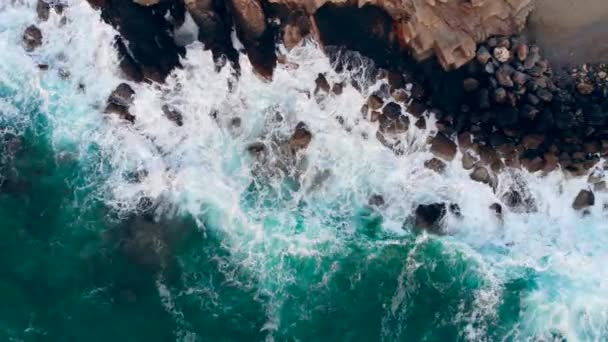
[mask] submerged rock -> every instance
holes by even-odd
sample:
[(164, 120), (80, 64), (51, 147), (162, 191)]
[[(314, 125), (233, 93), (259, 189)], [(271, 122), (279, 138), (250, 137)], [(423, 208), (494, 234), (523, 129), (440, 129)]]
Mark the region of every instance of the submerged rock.
[(298, 151), (299, 150), (304, 149), (308, 146), (312, 139), (312, 134), (309, 130), (305, 123), (299, 122), (296, 126), (295, 131), (289, 140), (288, 144), (290, 148), (294, 151)]
[(23, 43), (26, 50), (31, 52), (42, 45), (42, 40), (43, 38), (41, 30), (35, 25), (30, 25), (25, 31), (23, 37)]

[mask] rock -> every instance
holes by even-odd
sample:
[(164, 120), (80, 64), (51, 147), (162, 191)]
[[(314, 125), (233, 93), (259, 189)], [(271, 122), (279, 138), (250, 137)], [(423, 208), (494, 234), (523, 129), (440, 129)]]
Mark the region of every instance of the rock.
[(594, 92), (594, 87), (592, 84), (585, 82), (581, 82), (576, 85), (577, 92), (578, 91), (580, 94), (585, 95), (589, 95)]
[(503, 88), (498, 88), (494, 90), (494, 92), (493, 97), (495, 102), (501, 104), (506, 102), (507, 96), (507, 91)]
[(422, 116), (416, 120), (415, 125), (416, 127), (422, 130), (426, 129), (426, 119)]
[(503, 63), (507, 62), (510, 58), (510, 51), (505, 47), (495, 47), (493, 54), (495, 59), (502, 63)]
[(403, 89), (394, 89), (391, 93), (391, 95), (395, 101), (397, 101), (403, 103), (407, 102), (407, 101), (409, 98), (409, 96), (407, 92)]
[(382, 99), (379, 96), (375, 95), (371, 95), (368, 99), (367, 103), (368, 107), (372, 110), (376, 110), (380, 109), (383, 105), (384, 104)]
[(441, 160), (436, 158), (432, 158), (432, 159), (425, 161), (424, 166), (429, 169), (434, 171), (440, 174), (444, 172), (446, 167), (446, 164), (442, 161)]
[(374, 207), (381, 207), (385, 205), (385, 203), (384, 199), (381, 195), (377, 194), (373, 194), (369, 199), (368, 201), (368, 205)]
[(522, 144), (524, 148), (529, 150), (538, 149), (545, 140), (545, 136), (541, 134), (529, 134), (524, 136), (522, 140)]
[(144, 6), (152, 6), (157, 4), (160, 3), (160, 0), (133, 0), (133, 2), (139, 5)]
[(198, 27), (199, 29), (198, 39), (205, 44), (205, 46), (214, 50), (224, 50), (217, 47), (218, 45), (222, 44), (227, 40), (229, 33), (225, 24), (225, 23), (215, 10), (212, 1), (206, 0), (185, 0), (184, 3), (187, 10)]
[(391, 88), (392, 89), (396, 89), (405, 87), (405, 84), (404, 79), (401, 73), (393, 71), (389, 71), (391, 72), (388, 72), (387, 77), (388, 83)]
[(525, 61), (524, 62), (523, 67), (527, 70), (529, 70), (533, 68), (540, 59), (540, 55), (538, 51), (538, 50), (535, 49), (530, 51)]
[(498, 203), (492, 203), (494, 204), (490, 205), (489, 209), (494, 212), (497, 218), (502, 219), (503, 210), (501, 205)]
[(536, 157), (531, 159), (527, 158), (521, 158), (520, 161), (522, 166), (530, 172), (533, 173), (542, 170), (544, 166), (544, 160), (540, 157)]
[(486, 184), (493, 188), (495, 187), (496, 183), (492, 176), (486, 168), (482, 166), (477, 166), (470, 175), (470, 178), (475, 181)]
[(164, 114), (167, 118), (168, 119), (173, 122), (179, 127), (183, 126), (183, 115), (177, 110), (167, 105), (162, 105), (162, 110)]
[(252, 143), (247, 146), (247, 150), (250, 154), (255, 155), (257, 155), (265, 151), (266, 147), (264, 143), (260, 142), (255, 142), (253, 143)]
[(523, 86), (528, 80), (528, 76), (522, 72), (516, 71), (511, 78), (515, 84), (519, 86)]
[(504, 108), (497, 113), (496, 120), (496, 124), (498, 127), (505, 128), (516, 126), (518, 122), (519, 118), (519, 114), (516, 108)]
[(553, 98), (553, 97), (552, 93), (545, 89), (539, 89), (537, 92), (537, 96), (541, 99), (546, 102), (551, 102)]
[(469, 170), (471, 169), (477, 164), (478, 160), (478, 159), (474, 157), (471, 153), (467, 152), (465, 152), (464, 154), (463, 152), (462, 165), (465, 170)]
[(572, 206), (575, 210), (579, 210), (587, 208), (593, 206), (595, 203), (595, 198), (594, 193), (590, 190), (581, 190), (576, 197), (573, 202)]
[(332, 88), (332, 93), (336, 95), (341, 95), (343, 91), (343, 84), (341, 83), (335, 83)]
[(525, 62), (526, 58), (527, 59), (529, 51), (528, 45), (523, 43), (519, 43), (516, 47), (516, 53), (518, 58), (521, 62)]
[(44, 0), (38, 0), (36, 5), (36, 9), (37, 15), (39, 20), (44, 21), (48, 20), (49, 19), (50, 11), (50, 5)]
[(477, 98), (477, 104), (479, 109), (487, 109), (491, 106), (489, 93), (488, 89), (484, 88), (479, 90)]
[(229, 0), (232, 6), (235, 22), (235, 23), (238, 28), (247, 39), (257, 40), (263, 35), (266, 30), (266, 18), (262, 6), (258, 0)]
[(432, 203), (434, 204), (422, 205), (418, 205), (415, 211), (415, 229), (420, 230), (425, 230), (430, 233), (437, 234), (441, 234), (442, 232), (441, 224), (447, 212), (445, 203)]
[(445, 160), (449, 161), (453, 160), (455, 155), (457, 151), (457, 145), (442, 133), (438, 133), (431, 141), (431, 146), (430, 151), (436, 156)]
[(312, 133), (309, 131), (307, 126), (303, 122), (299, 122), (296, 126), (295, 131), (289, 140), (288, 144), (293, 151), (297, 151), (303, 149), (304, 149), (308, 146), (312, 139)]
[[(319, 73), (315, 81), (316, 86), (315, 93), (322, 91), (326, 93), (329, 93), (331, 87), (325, 76), (326, 75), (320, 74)], [(376, 108), (371, 108), (374, 109)]]
[(491, 55), (489, 51), (483, 46), (482, 46), (477, 50), (476, 57), (477, 61), (481, 64), (484, 65), (489, 61), (492, 56)]
[(427, 111), (427, 107), (422, 103), (414, 100), (410, 104), (407, 109), (408, 113), (415, 117), (420, 117)]
[(467, 78), (463, 80), (463, 87), (465, 91), (470, 92), (477, 90), (479, 86), (479, 81), (473, 78)]
[(513, 211), (519, 213), (527, 213), (536, 212), (537, 208), (534, 200), (527, 192), (520, 189), (511, 189), (505, 193), (501, 197), (503, 203)]
[(39, 28), (34, 25), (29, 25), (26, 29), (23, 36), (23, 43), (26, 51), (30, 52), (34, 50), (42, 45), (42, 37), (43, 39), (42, 33)]
[(108, 101), (117, 105), (121, 106), (128, 107), (133, 104), (133, 98), (135, 94), (134, 90), (126, 83), (120, 83), (117, 87), (110, 95)]
[(121, 119), (128, 121), (132, 123), (135, 121), (135, 116), (130, 113), (128, 107), (123, 106), (109, 101), (105, 109), (105, 113), (118, 115)]
[(498, 82), (501, 86), (508, 88), (512, 88), (514, 85), (513, 81), (511, 78), (512, 68), (505, 64), (506, 65), (503, 65), (497, 70), (495, 75)]

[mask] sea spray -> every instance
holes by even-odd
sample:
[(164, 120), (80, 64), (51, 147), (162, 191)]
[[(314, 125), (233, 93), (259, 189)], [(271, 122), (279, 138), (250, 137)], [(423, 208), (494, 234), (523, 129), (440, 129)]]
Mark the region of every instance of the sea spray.
[[(412, 126), (401, 138), (400, 153), (395, 153), (376, 139), (377, 124), (367, 121), (359, 112), (368, 95), (381, 87), (382, 80), (369, 79), (373, 65), (361, 58), (357, 68), (336, 73), (329, 60), (314, 43), (306, 42), (286, 55), (291, 64), (279, 65), (272, 81), (259, 80), (245, 56), (240, 57), (240, 77), (228, 65), (217, 72), (211, 56), (199, 43), (190, 44), (182, 68), (174, 71), (165, 84), (132, 84), (136, 92), (132, 113), (137, 118), (132, 125), (102, 111), (111, 90), (121, 82), (112, 45), (114, 31), (100, 22), (98, 14), (82, 1), (71, 1), (64, 25), (57, 14), (40, 26), (45, 38), (42, 47), (28, 55), (20, 46), (22, 30), (34, 21), (34, 3), (2, 5), (0, 13), (0, 110), (3, 129), (41, 146), (40, 152), (20, 156), (42, 162), (49, 181), (63, 185), (33, 188), (56, 200), (45, 208), (56, 210), (48, 240), (38, 238), (39, 249), (27, 249), (31, 264), (43, 266), (42, 259), (54, 260), (51, 269), (61, 276), (53, 277), (41, 267), (27, 268), (28, 253), (3, 266), (19, 276), (1, 278), (15, 308), (23, 304), (25, 324), (2, 315), (2, 335), (22, 339), (35, 336), (100, 340), (105, 336), (124, 339), (229, 340), (536, 340), (601, 341), (607, 339), (607, 275), (603, 263), (606, 257), (605, 195), (598, 192), (595, 205), (585, 216), (570, 207), (578, 191), (587, 187), (586, 179), (568, 179), (559, 171), (543, 177), (513, 170), (500, 174), (496, 190), (470, 179), (459, 154), (441, 175), (423, 166), (431, 157), (426, 142), (435, 129), (432, 115), (425, 130)], [(155, 217), (172, 216), (191, 219), (193, 231), (175, 253), (175, 262), (170, 271), (151, 273), (117, 254), (104, 232), (117, 228), (137, 212), (144, 198), (159, 204)], [(457, 203), (462, 216), (448, 216), (446, 236), (414, 235), (408, 220), (417, 204), (439, 202)], [(247, 148), (258, 141), (270, 146), (286, 142), (299, 122), (304, 122), (313, 135), (310, 145), (288, 162), (271, 153), (269, 164), (259, 163)], [(527, 213), (505, 211), (501, 220), (488, 208), (517, 183), (526, 186), (538, 211)], [(32, 276), (55, 283), (46, 291), (61, 298), (48, 304), (65, 315), (46, 315), (39, 297), (13, 284), (28, 284)], [(345, 83), (341, 96), (315, 91), (315, 79), (323, 72), (331, 83)], [(169, 105), (184, 115), (181, 128), (165, 116), (162, 105)], [(27, 202), (11, 202), (16, 194), (3, 194), (3, 209)], [(370, 196), (382, 195), (385, 205), (368, 206)], [(20, 164), (16, 167), (23, 176), (36, 177), (36, 173)], [(29, 221), (30, 230), (44, 224), (44, 219)], [(33, 208), (27, 215), (42, 215), (43, 206)], [(349, 85), (352, 79), (364, 85), (360, 91)], [(71, 273), (82, 285), (69, 287)], [(111, 329), (84, 329), (93, 325), (115, 326)], [(28, 278), (15, 271), (21, 268), (33, 272)], [(11, 241), (34, 239), (30, 232)], [(50, 64), (49, 71), (37, 70), (40, 63)], [(6, 229), (22, 229), (16, 221)]]

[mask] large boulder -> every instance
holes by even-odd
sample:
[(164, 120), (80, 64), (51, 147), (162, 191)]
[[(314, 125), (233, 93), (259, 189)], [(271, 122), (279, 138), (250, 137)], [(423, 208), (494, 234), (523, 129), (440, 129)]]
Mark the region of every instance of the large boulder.
[(595, 197), (594, 193), (590, 190), (581, 190), (577, 195), (574, 200), (572, 206), (575, 210), (579, 210), (587, 208), (593, 206), (595, 203)]

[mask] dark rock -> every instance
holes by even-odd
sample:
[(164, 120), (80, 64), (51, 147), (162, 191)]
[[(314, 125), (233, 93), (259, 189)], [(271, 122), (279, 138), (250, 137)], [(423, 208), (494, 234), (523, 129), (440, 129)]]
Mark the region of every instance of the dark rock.
[(511, 189), (505, 193), (501, 196), (503, 203), (513, 211), (520, 213), (527, 213), (536, 212), (537, 210), (536, 204), (534, 200), (525, 190), (521, 189)]
[(550, 130), (554, 126), (555, 122), (553, 114), (550, 110), (546, 109), (543, 109), (536, 117), (534, 123), (535, 130), (538, 132), (546, 132)]
[(496, 70), (495, 65), (494, 67), (493, 63), (487, 63), (484, 67), (484, 71), (488, 74), (494, 74)]
[(401, 102), (404, 103), (409, 99), (409, 96), (407, 92), (403, 89), (396, 89), (391, 92), (391, 95), (395, 101)]
[(540, 157), (536, 157), (531, 159), (527, 158), (524, 158), (520, 159), (521, 165), (530, 172), (534, 173), (535, 172), (542, 170), (544, 166), (544, 160)]
[(401, 115), (401, 106), (398, 104), (394, 102), (388, 102), (384, 107), (382, 111), (383, 115), (387, 117), (387, 118), (391, 120), (395, 120), (399, 118)]
[(549, 91), (545, 89), (539, 89), (537, 92), (537, 96), (541, 99), (546, 102), (551, 102), (553, 98), (553, 94)]
[(523, 65), (526, 70), (533, 68), (540, 59), (540, 55), (538, 51), (535, 49), (531, 49), (533, 50), (530, 50), (526, 59), (525, 60)]
[(501, 104), (506, 102), (507, 96), (507, 91), (503, 88), (498, 88), (494, 90), (494, 92), (493, 97), (495, 102)]
[(376, 207), (380, 207), (384, 206), (385, 202), (383, 197), (381, 195), (377, 194), (373, 194), (369, 199), (368, 201), (368, 205), (371, 206)]
[(504, 87), (511, 88), (514, 86), (513, 80), (511, 79), (512, 69), (511, 67), (505, 64), (500, 67), (497, 71), (495, 75), (497, 80), (500, 85)]
[(308, 146), (312, 139), (312, 134), (309, 130), (305, 123), (299, 122), (296, 126), (295, 131), (289, 140), (289, 144), (290, 148), (294, 151), (298, 151), (299, 150), (304, 149)]
[(432, 158), (432, 159), (425, 161), (424, 166), (429, 169), (434, 171), (440, 174), (444, 172), (446, 167), (446, 164), (442, 161), (441, 160), (436, 158)]
[(332, 93), (334, 93), (336, 95), (341, 95), (343, 91), (343, 83), (335, 83), (332, 88)]
[(372, 110), (376, 110), (381, 108), (383, 105), (383, 101), (379, 96), (375, 95), (371, 95), (368, 99), (367, 103), (368, 107)]
[(523, 86), (528, 80), (528, 76), (521, 72), (517, 71), (513, 74), (512, 78), (513, 82), (517, 85), (519, 86)]
[(470, 92), (475, 91), (479, 86), (479, 81), (473, 78), (465, 78), (463, 82), (463, 87), (465, 91)]
[(120, 83), (117, 87), (110, 95), (108, 101), (117, 105), (128, 107), (133, 104), (133, 98), (135, 94), (134, 90), (126, 83)]
[(490, 205), (489, 209), (492, 210), (499, 219), (502, 219), (503, 210), (501, 205), (498, 203), (492, 203), (494, 204)]
[(437, 234), (441, 234), (442, 232), (441, 223), (447, 212), (445, 203), (432, 203), (434, 204), (422, 205), (418, 205), (415, 211), (415, 229), (420, 230), (424, 230), (430, 233)]
[(394, 89), (403, 88), (405, 85), (404, 79), (401, 73), (393, 71), (389, 71), (387, 76), (388, 82), (389, 86), (390, 85), (391, 89)]
[(484, 88), (479, 90), (478, 95), (478, 107), (481, 109), (487, 109), (491, 106), (489, 93), (488, 89)]
[(456, 144), (443, 134), (439, 133), (431, 140), (431, 146), (430, 151), (436, 156), (445, 160), (452, 161), (457, 151), (457, 147)]
[(529, 134), (524, 136), (521, 143), (525, 149), (538, 149), (545, 140), (545, 136), (541, 134)]
[(23, 35), (23, 43), (26, 50), (31, 52), (42, 45), (42, 37), (43, 39), (42, 33), (39, 28), (34, 25), (29, 25), (31, 26), (27, 27)]
[(183, 126), (183, 115), (177, 109), (170, 107), (167, 105), (162, 105), (162, 110), (164, 114), (169, 120), (174, 122), (179, 127)]
[[(322, 92), (329, 93), (330, 89), (330, 85), (326, 78), (324, 74), (318, 74), (318, 75), (315, 81), (316, 85), (316, 86), (315, 92), (324, 91)], [(374, 109), (376, 108), (371, 108)]]
[(539, 104), (540, 103), (540, 99), (535, 95), (530, 93), (528, 94), (527, 95), (527, 100), (531, 105), (535, 106)]
[(575, 210), (579, 210), (587, 208), (593, 206), (595, 203), (595, 197), (593, 192), (589, 190), (581, 190), (575, 198), (573, 202), (572, 206)]
[(50, 11), (50, 4), (43, 0), (38, 0), (36, 5), (36, 9), (37, 15), (39, 20), (44, 21), (45, 21), (49, 19)]
[(415, 125), (416, 127), (422, 130), (426, 129), (426, 119), (422, 116), (416, 120)]
[(517, 125), (519, 118), (519, 114), (516, 108), (504, 108), (497, 113), (496, 120), (496, 124), (498, 127), (505, 128), (511, 127)]
[(530, 105), (526, 104), (524, 104), (521, 108), (519, 112), (520, 116), (520, 118), (524, 120), (533, 121), (536, 117), (538, 115), (539, 111), (538, 109)]
[(426, 112), (427, 108), (424, 104), (418, 101), (414, 100), (410, 104), (407, 109), (407, 112), (415, 117), (420, 117)]
[(490, 59), (492, 57), (489, 51), (483, 46), (481, 46), (477, 51), (476, 57), (478, 62), (483, 65), (485, 65)]
[(255, 155), (262, 153), (266, 148), (265, 144), (261, 142), (256, 142), (249, 144), (247, 147), (247, 151), (252, 154)]

